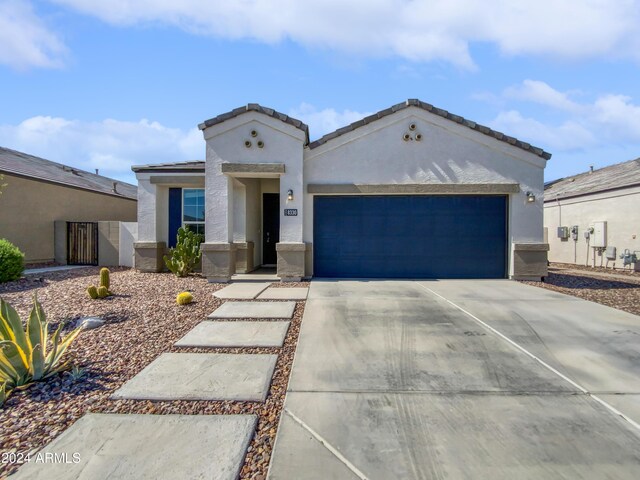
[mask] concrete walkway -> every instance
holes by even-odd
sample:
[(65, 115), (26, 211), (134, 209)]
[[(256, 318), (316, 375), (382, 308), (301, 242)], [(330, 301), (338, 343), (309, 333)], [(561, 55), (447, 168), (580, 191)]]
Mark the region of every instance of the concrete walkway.
[(94, 268), (93, 266), (87, 265), (62, 265), (64, 266), (45, 267), (41, 268), (25, 269), (23, 273), (25, 275), (39, 274), (46, 273), (79, 269), (86, 268)]
[(32, 462), (24, 464), (16, 474), (11, 476), (11, 480), (65, 480), (72, 479), (85, 480), (118, 479), (155, 480), (193, 479), (236, 480), (245, 457), (245, 453), (256, 427), (257, 419), (256, 415), (145, 415), (123, 414), (86, 414), (34, 457)]
[(640, 435), (638, 399), (640, 392), (640, 317), (539, 288), (508, 281), (366, 281), (312, 282), (290, 383), (269, 473), (269, 479), (376, 479), (475, 478), (508, 479), (603, 478), (640, 479)]

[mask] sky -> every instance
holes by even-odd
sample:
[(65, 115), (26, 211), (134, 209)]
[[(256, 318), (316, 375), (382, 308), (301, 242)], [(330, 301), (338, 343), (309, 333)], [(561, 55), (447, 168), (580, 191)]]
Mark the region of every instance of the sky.
[(136, 184), (130, 165), (204, 159), (205, 147), (198, 123), (248, 103), (260, 103), (308, 123), (312, 140), (379, 110), (413, 97), (536, 145), (553, 154), (544, 174), (547, 181), (640, 157), (640, 13), (640, 0), (304, 0), (0, 0), (0, 145)]

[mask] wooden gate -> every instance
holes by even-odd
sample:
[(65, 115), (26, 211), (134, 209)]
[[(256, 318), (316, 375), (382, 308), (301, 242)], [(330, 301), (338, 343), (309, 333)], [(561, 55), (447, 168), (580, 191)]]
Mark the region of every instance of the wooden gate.
[(98, 265), (98, 222), (67, 222), (67, 263), (70, 265)]

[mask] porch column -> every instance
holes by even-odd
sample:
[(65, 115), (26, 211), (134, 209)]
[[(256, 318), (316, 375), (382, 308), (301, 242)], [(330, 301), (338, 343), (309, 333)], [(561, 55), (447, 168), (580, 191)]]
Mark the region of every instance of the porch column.
[(223, 283), (229, 282), (236, 269), (236, 247), (233, 242), (234, 223), (233, 206), (234, 189), (233, 179), (223, 174), (219, 163), (208, 158), (205, 173), (205, 243), (201, 244), (202, 258), (202, 272), (210, 282)]
[(166, 248), (166, 244), (160, 231), (162, 224), (162, 209), (166, 202), (163, 203), (163, 199), (167, 195), (156, 185), (151, 183), (149, 176), (139, 175), (138, 180), (138, 201), (137, 205), (138, 235), (137, 240), (134, 244), (134, 268), (144, 272), (160, 272), (163, 268), (163, 258)]

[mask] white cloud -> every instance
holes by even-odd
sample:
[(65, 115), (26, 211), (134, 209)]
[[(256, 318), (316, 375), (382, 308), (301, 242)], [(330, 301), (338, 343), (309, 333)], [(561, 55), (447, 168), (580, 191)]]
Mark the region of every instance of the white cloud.
[(349, 110), (345, 110), (339, 112), (332, 108), (327, 108), (319, 110), (311, 104), (303, 103), (298, 107), (289, 111), (289, 115), (304, 122), (309, 126), (310, 134), (313, 138), (318, 138), (323, 135), (334, 131), (349, 124), (359, 120), (371, 114)]
[(60, 67), (67, 50), (63, 43), (56, 34), (49, 30), (46, 26), (35, 14), (29, 2), (22, 0), (0, 0), (0, 63), (18, 70), (24, 70), (31, 67), (40, 67), (51, 68)]
[(593, 133), (583, 126), (573, 120), (569, 120), (558, 125), (550, 125), (531, 118), (526, 118), (519, 111), (511, 110), (500, 113), (489, 125), (493, 128), (523, 140), (528, 140), (537, 145), (543, 145), (547, 148), (553, 150), (569, 151), (592, 146), (596, 141)]
[(504, 91), (504, 96), (508, 98), (528, 101), (538, 103), (562, 110), (577, 112), (583, 109), (581, 106), (570, 99), (567, 93), (560, 92), (554, 89), (544, 82), (532, 80), (524, 80), (521, 85), (509, 87)]
[(46, 116), (37, 116), (28, 119), (17, 125), (0, 125), (0, 145), (69, 165), (89, 171), (99, 168), (101, 174), (135, 183), (135, 178), (130, 169), (132, 165), (204, 159), (205, 145), (201, 132), (196, 128), (185, 131), (180, 129), (167, 127), (144, 119), (137, 122), (122, 121), (110, 119), (99, 122), (86, 122)]
[[(636, 144), (640, 147), (640, 105), (634, 104), (631, 97), (609, 93), (599, 95), (591, 102), (576, 102), (568, 92), (560, 92), (542, 81), (525, 80), (522, 84), (507, 88), (499, 98), (506, 103), (513, 99), (548, 106), (551, 119), (561, 117), (560, 121), (555, 123), (549, 122), (545, 123), (526, 116), (514, 109), (503, 110), (489, 125), (494, 128), (552, 150), (566, 151), (619, 144)], [(477, 100), (484, 96), (476, 96)]]
[(570, 59), (625, 57), (640, 60), (640, 4), (634, 0), (539, 0), (535, 2), (504, 0), (481, 2), (474, 0), (304, 0), (208, 0), (121, 0), (114, 2), (87, 0), (51, 0), (57, 3), (97, 17), (111, 24), (127, 26), (158, 23), (172, 25), (190, 32), (229, 39), (252, 39), (272, 44), (287, 39), (309, 47), (330, 49), (372, 57), (397, 56), (413, 61), (442, 60), (471, 70), (475, 67), (468, 45), (474, 42), (492, 43), (507, 55), (535, 54)]

